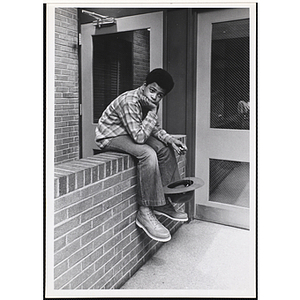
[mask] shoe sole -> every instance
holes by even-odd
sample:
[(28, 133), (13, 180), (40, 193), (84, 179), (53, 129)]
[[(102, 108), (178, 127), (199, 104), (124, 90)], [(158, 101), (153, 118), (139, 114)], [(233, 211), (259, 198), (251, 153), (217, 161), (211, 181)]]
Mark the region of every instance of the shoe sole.
[(153, 213), (157, 215), (162, 215), (172, 220), (177, 221), (183, 222), (188, 221), (188, 217), (186, 218), (180, 218), (182, 219), (174, 217), (163, 212), (158, 211), (154, 210), (153, 209)]
[(160, 238), (152, 235), (136, 218), (136, 221), (135, 221), (138, 227), (139, 227), (144, 230), (145, 233), (151, 238), (157, 241), (162, 242), (167, 242), (171, 240), (171, 236), (168, 237), (164, 239), (165, 238)]

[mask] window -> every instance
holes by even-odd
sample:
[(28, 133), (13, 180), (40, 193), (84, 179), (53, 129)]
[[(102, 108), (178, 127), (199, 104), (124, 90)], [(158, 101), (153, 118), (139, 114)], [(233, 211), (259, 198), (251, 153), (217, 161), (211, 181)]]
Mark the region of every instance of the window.
[(249, 115), (250, 111), (249, 94), (249, 19), (242, 19), (233, 21), (214, 23), (212, 25), (211, 71), (211, 128), (242, 129), (249, 129)]
[(103, 35), (93, 36), (93, 85), (94, 89), (93, 108), (93, 122), (97, 123), (101, 115), (110, 102), (122, 93), (142, 85), (149, 71), (150, 65), (149, 31), (146, 28), (141, 30), (132, 31)]
[(209, 159), (210, 172), (209, 173), (209, 201), (210, 201), (228, 204), (244, 207), (249, 207), (249, 162), (244, 162), (224, 160), (214, 159)]

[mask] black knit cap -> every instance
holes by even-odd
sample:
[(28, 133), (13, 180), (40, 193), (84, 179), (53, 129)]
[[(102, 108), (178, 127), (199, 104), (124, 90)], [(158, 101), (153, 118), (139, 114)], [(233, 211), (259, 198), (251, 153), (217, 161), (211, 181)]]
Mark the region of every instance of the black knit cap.
[(147, 75), (146, 80), (146, 85), (150, 84), (151, 83), (156, 82), (161, 88), (165, 90), (166, 94), (170, 92), (173, 88), (174, 86), (174, 82), (172, 77), (168, 72), (163, 69), (159, 68), (153, 70)]

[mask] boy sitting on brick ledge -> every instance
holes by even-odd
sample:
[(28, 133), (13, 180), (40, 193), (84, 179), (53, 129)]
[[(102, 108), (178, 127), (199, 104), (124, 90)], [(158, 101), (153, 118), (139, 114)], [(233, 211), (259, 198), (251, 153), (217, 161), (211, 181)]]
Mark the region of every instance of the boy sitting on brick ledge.
[(159, 103), (165, 95), (171, 91), (174, 85), (172, 77), (168, 72), (162, 69), (155, 69), (147, 75), (145, 83), (137, 89), (125, 92), (112, 101), (103, 113), (98, 122), (96, 129), (96, 136), (95, 140), (100, 149), (104, 151), (115, 151), (128, 153), (133, 156), (138, 160), (137, 169), (137, 200), (140, 206), (136, 219), (136, 224), (145, 231), (148, 236), (157, 241), (166, 242), (170, 240), (171, 236), (169, 230), (158, 221), (155, 215), (163, 215), (173, 220), (180, 221), (188, 221), (187, 213), (175, 210), (173, 205), (165, 198), (163, 187), (172, 182), (180, 179), (179, 172), (174, 152), (174, 150), (180, 155), (185, 153), (187, 149), (186, 145), (179, 140), (171, 136), (164, 130), (159, 127), (157, 112)]

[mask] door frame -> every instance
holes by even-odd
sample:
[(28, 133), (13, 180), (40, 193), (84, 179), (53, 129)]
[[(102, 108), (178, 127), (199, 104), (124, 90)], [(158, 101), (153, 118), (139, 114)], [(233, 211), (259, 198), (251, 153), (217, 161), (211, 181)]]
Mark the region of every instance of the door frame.
[[(249, 8), (250, 30), (250, 93), (251, 111), (254, 112), (250, 114), (250, 128), (248, 132), (249, 136), (249, 145), (242, 145), (246, 153), (237, 158), (232, 157), (231, 160), (249, 161), (250, 165), (250, 209), (237, 206), (208, 201), (208, 199), (202, 199), (208, 196), (203, 196), (204, 191), (196, 191), (196, 198), (201, 193), (202, 201), (195, 199), (195, 218), (199, 219), (248, 229), (255, 226), (256, 198), (256, 178), (256, 113), (256, 41), (255, 37), (256, 29), (256, 7), (254, 3), (253, 6), (241, 7), (242, 8)], [(205, 68), (206, 75), (211, 73), (207, 67), (210, 67), (210, 63), (200, 67), (197, 55), (196, 98), (196, 103), (197, 109), (196, 113), (195, 158), (195, 175), (201, 174), (200, 170), (199, 161), (202, 154), (198, 153), (200, 140), (204, 136), (199, 136), (199, 126), (207, 128), (212, 135), (212, 139), (216, 139), (221, 129), (213, 129), (209, 128), (209, 124), (203, 122), (199, 116), (199, 102), (200, 96), (205, 98), (205, 95), (198, 95), (203, 92), (198, 85), (200, 75), (199, 70)], [(197, 16), (209, 19), (209, 14), (218, 14), (218, 22), (234, 19), (238, 8), (235, 10), (226, 9), (226, 17), (223, 16), (225, 9), (212, 12), (198, 12)], [(208, 51), (207, 55), (210, 57), (210, 39), (199, 42), (197, 33), (197, 51)], [(232, 133), (241, 137), (247, 133), (242, 130), (228, 130), (228, 138)], [(226, 158), (219, 158), (218, 149), (213, 149), (209, 156), (211, 158), (225, 159)], [(203, 85), (210, 87), (210, 76), (206, 76), (205, 82), (201, 81)], [(230, 146), (226, 151), (230, 158)], [(198, 34), (201, 29), (197, 22)], [(210, 105), (210, 101), (206, 101), (206, 105)], [(210, 185), (207, 181), (205, 184)], [(212, 143), (209, 139), (208, 143)], [(209, 24), (204, 25), (208, 26)]]
[[(82, 24), (80, 29), (81, 35), (80, 64), (80, 86), (81, 84), (80, 111), (80, 158), (84, 158), (93, 155), (93, 149), (87, 149), (86, 145), (90, 145), (94, 144), (95, 150), (97, 147), (94, 141), (94, 131), (91, 133), (91, 126), (97, 126), (92, 121), (93, 107), (92, 109), (93, 97), (92, 56), (92, 35), (99, 35), (150, 28), (150, 70), (157, 68), (162, 68), (163, 64), (163, 11), (143, 14), (123, 17), (116, 19), (116, 25), (112, 27), (97, 28), (93, 23)], [(162, 104), (158, 115), (159, 119), (159, 122), (162, 122), (162, 112), (163, 106)], [(90, 101), (90, 107), (87, 107), (85, 101)], [(91, 58), (87, 63), (89, 55)], [(86, 124), (93, 124), (88, 127)]]

